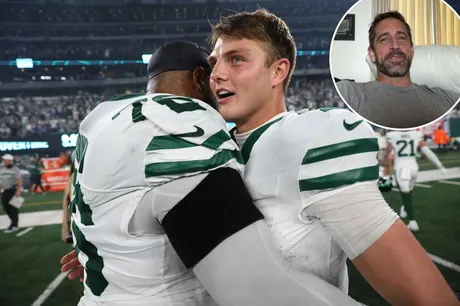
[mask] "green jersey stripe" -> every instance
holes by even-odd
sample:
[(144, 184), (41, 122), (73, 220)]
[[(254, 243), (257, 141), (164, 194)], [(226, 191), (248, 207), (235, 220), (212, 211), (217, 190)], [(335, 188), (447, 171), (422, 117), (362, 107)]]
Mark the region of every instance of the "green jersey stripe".
[(230, 135), (223, 130), (220, 130), (220, 131), (211, 136), (203, 142), (203, 146), (216, 150), (224, 143), (232, 139), (228, 136)]
[(324, 108), (320, 108), (319, 110), (323, 112), (327, 112), (333, 110), (337, 110), (335, 109), (339, 110), (341, 108), (335, 107), (326, 107)]
[[(162, 150), (173, 149), (179, 149), (192, 147), (196, 146), (200, 146), (200, 144), (195, 144), (182, 139), (173, 135), (166, 135), (164, 136), (155, 136), (149, 144), (146, 149), (146, 151)], [(232, 138), (223, 130), (220, 131), (211, 136), (204, 141), (201, 145), (202, 146), (216, 150), (218, 150), (221, 145)]]
[(108, 286), (108, 282), (102, 273), (102, 270), (104, 266), (104, 262), (102, 257), (98, 254), (96, 246), (87, 240), (73, 220), (72, 223), (72, 230), (74, 234), (76, 239), (76, 243), (75, 247), (77, 254), (82, 252), (89, 258), (85, 265), (87, 275), (86, 280), (86, 284), (95, 296), (100, 296)]
[(340, 157), (350, 155), (369, 152), (376, 152), (376, 159), (377, 157), (377, 153), (379, 149), (377, 139), (375, 138), (366, 138), (364, 139), (359, 139), (330, 145), (316, 148), (308, 150), (302, 161), (302, 165), (309, 164), (322, 161)]
[(377, 180), (379, 176), (379, 169), (378, 165), (374, 165), (376, 166), (371, 166), (362, 168), (345, 171), (337, 173), (315, 178), (299, 180), (300, 191), (304, 191), (321, 190), (335, 188), (359, 182), (367, 181), (372, 180)]
[(229, 151), (225, 150), (217, 153), (209, 159), (205, 160), (179, 161), (180, 162), (166, 162), (154, 163), (146, 165), (144, 170), (146, 178), (165, 175), (175, 175), (205, 171), (221, 166), (228, 162), (232, 159), (238, 159), (237, 155), (240, 153), (237, 151)]
[(76, 213), (75, 207), (78, 207), (79, 213), (80, 213), (81, 223), (87, 226), (95, 225), (94, 224), (92, 218), (92, 211), (89, 205), (87, 205), (84, 201), (83, 196), (79, 182), (76, 182), (74, 185), (73, 198), (70, 204), (72, 208), (72, 212)]
[(248, 161), (253, 147), (257, 141), (261, 136), (268, 128), (282, 119), (284, 117), (281, 117), (260, 127), (253, 132), (251, 134), (244, 143), (241, 149), (241, 153), (244, 161), (246, 164)]
[[(196, 102), (192, 100), (185, 97), (173, 96), (167, 96), (163, 95), (161, 96), (157, 96), (152, 98), (152, 100), (158, 103), (158, 104), (166, 106), (176, 113), (189, 112), (199, 110), (206, 110), (205, 108), (201, 106)], [(178, 103), (174, 101), (174, 99), (184, 101), (186, 101), (186, 103)]]
[(136, 123), (137, 122), (145, 120), (146, 118), (142, 113), (142, 104), (143, 102), (147, 102), (149, 100), (146, 98), (135, 101), (132, 105), (133, 105), (132, 114), (132, 122)]
[(80, 173), (84, 172), (83, 171), (84, 165), (84, 159), (86, 152), (88, 144), (88, 139), (84, 136), (80, 134), (78, 134), (76, 145), (75, 153), (75, 157), (79, 165), (78, 169), (75, 169)]
[(69, 204), (69, 217), (70, 217), (72, 213), (76, 213), (76, 209), (75, 194), (75, 187), (77, 184), (77, 173), (74, 172), (73, 179), (73, 181), (72, 186), (74, 187), (74, 191), (72, 193), (72, 198)]
[(197, 146), (197, 145), (177, 137), (170, 135), (166, 135), (164, 136), (155, 136), (149, 144), (146, 149), (146, 151), (162, 150), (171, 149), (179, 149), (193, 147)]

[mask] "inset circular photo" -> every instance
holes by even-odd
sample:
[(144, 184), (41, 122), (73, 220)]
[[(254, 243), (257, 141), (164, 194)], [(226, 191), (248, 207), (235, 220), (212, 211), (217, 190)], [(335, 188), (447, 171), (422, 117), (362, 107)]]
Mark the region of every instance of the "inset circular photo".
[(349, 108), (372, 124), (382, 128), (396, 130), (418, 128), (440, 119), (457, 106), (460, 100), (460, 17), (449, 4), (440, 0), (361, 0), (351, 7), (337, 26), (331, 45), (330, 54), (330, 63), (331, 75), (338, 93)]

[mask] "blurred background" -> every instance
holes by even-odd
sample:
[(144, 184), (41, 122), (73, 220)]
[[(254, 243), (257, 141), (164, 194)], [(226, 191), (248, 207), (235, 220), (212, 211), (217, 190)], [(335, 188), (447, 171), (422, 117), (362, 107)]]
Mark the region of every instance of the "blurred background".
[[(210, 32), (209, 23), (215, 23), (222, 16), (241, 11), (266, 8), (286, 21), (296, 41), (298, 52), (297, 64), (286, 100), (288, 110), (313, 109), (324, 107), (346, 107), (335, 90), (329, 69), (329, 52), (334, 32), (342, 17), (356, 1), (352, 0), (264, 1), (208, 0), (72, 0), (52, 1), (0, 0), (0, 154), (12, 154), (21, 171), (24, 182), (26, 203), (21, 208), (20, 225), (25, 231), (12, 234), (0, 234), (0, 305), (76, 305), (82, 289), (80, 282), (66, 280), (59, 272), (59, 259), (72, 247), (66, 243), (65, 233), (61, 234), (62, 210), (67, 200), (63, 192), (67, 186), (73, 152), (76, 142), (79, 123), (98, 103), (117, 95), (144, 92), (147, 79), (146, 70), (148, 59), (158, 46), (173, 40), (186, 39), (207, 47), (206, 40)], [(416, 235), (429, 252), (436, 254), (454, 265), (438, 265), (454, 291), (460, 291), (460, 247), (456, 241), (459, 232), (460, 179), (452, 179), (453, 184), (429, 183), (415, 193), (416, 212), (420, 217), (424, 229)], [(446, 150), (439, 151), (439, 156), (446, 167), (460, 167), (460, 146), (457, 140), (460, 135), (460, 113), (455, 109), (444, 119), (422, 129), (427, 141), (434, 149), (438, 145), (432, 141), (433, 131), (441, 125), (450, 136)], [(367, 305), (387, 305), (356, 271), (350, 262), (350, 295)], [(384, 195), (389, 203), (399, 209), (400, 201), (398, 193), (390, 193)], [(39, 172), (41, 176), (41, 186), (31, 189), (30, 174)], [(428, 171), (434, 168), (426, 161), (421, 160), (421, 169)], [(9, 221), (3, 214), (0, 218), (0, 227), (6, 227)], [(460, 7), (459, 1), (448, 2), (458, 11)]]

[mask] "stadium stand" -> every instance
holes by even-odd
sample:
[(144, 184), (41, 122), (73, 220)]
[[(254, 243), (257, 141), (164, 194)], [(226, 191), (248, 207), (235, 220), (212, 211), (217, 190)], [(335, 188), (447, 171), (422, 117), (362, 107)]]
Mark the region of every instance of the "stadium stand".
[[(0, 102), (3, 107), (0, 108), (0, 118), (5, 118), (0, 124), (0, 138), (36, 136), (43, 135), (69, 133), (75, 133), (78, 129), (78, 124), (97, 104), (114, 95), (125, 93), (126, 91), (119, 92), (115, 91), (105, 91), (99, 94), (85, 92), (81, 92), (75, 95), (50, 96), (36, 97), (13, 97), (0, 99)], [(330, 78), (314, 80), (300, 78), (293, 80), (288, 91), (286, 102), (289, 110), (296, 110), (305, 108), (314, 109), (321, 107), (344, 107), (343, 103), (337, 94)], [(130, 92), (142, 92), (143, 88), (138, 87), (130, 90)]]
[[(158, 46), (172, 40), (186, 39), (208, 47), (206, 40), (209, 34), (210, 23), (216, 22), (220, 17), (235, 11), (251, 10), (263, 7), (275, 12), (286, 20), (296, 41), (298, 50), (315, 51), (319, 53), (299, 56), (296, 65), (295, 77), (287, 93), (287, 105), (289, 110), (343, 105), (330, 80), (328, 54), (332, 34), (339, 19), (354, 1), (327, 1), (314, 0), (307, 3), (303, 1), (257, 1), (205, 1), (201, 3), (192, 3), (185, 1), (170, 1), (166, 4), (144, 5), (134, 3), (121, 5), (112, 2), (108, 5), (90, 5), (102, 1), (90, 2), (73, 1), (74, 5), (39, 4), (32, 2), (18, 4), (10, 1), (3, 5), (0, 14), (0, 61), (14, 61), (18, 58), (31, 58), (35, 61), (63, 61), (49, 65), (34, 63), (34, 67), (19, 69), (15, 66), (0, 66), (0, 104), (0, 119), (0, 138), (35, 136), (76, 132), (80, 120), (99, 103), (110, 96), (126, 92), (142, 92), (145, 87), (146, 65), (141, 62), (142, 54), (151, 54)], [(99, 61), (94, 65), (67, 65), (62, 62), (73, 61)], [(113, 61), (123, 62), (114, 65)]]
[[(32, 189), (34, 170), (38, 170), (42, 185), (29, 193), (21, 213), (20, 225), (24, 226), (27, 214), (48, 215), (69, 205), (62, 192), (68, 185), (71, 161), (80, 121), (101, 102), (118, 95), (145, 92), (146, 78), (146, 66), (142, 58), (142, 54), (150, 54), (160, 45), (173, 40), (186, 39), (206, 47), (210, 26), (222, 16), (235, 12), (263, 7), (273, 12), (285, 20), (294, 36), (299, 53), (293, 78), (286, 93), (287, 110), (313, 109), (325, 107), (346, 107), (335, 90), (329, 70), (329, 52), (332, 36), (338, 22), (356, 0), (27, 0), (0, 0), (0, 154), (11, 153), (20, 169), (25, 190)], [(61, 225), (32, 226), (14, 236), (0, 235), (2, 261), (0, 272), (8, 276), (0, 286), (0, 305), (41, 305), (48, 294), (49, 300), (42, 305), (76, 306), (81, 296), (81, 283), (76, 280), (59, 285), (59, 258), (68, 251), (68, 246), (57, 242)], [(418, 194), (417, 213), (422, 221), (424, 232), (417, 237), (428, 252), (441, 256), (458, 264), (459, 245), (454, 231), (458, 230), (459, 179), (447, 181), (430, 182), (423, 180)], [(350, 263), (350, 295), (367, 305), (387, 305), (356, 270)], [(440, 157), (446, 166), (459, 168), (460, 161), (460, 141), (452, 141), (451, 150)], [(451, 270), (446, 266), (441, 271), (455, 291), (459, 291), (458, 272)], [(389, 192), (384, 195), (392, 208), (399, 211), (399, 193)], [(460, 134), (460, 105), (449, 116)], [(437, 122), (421, 129), (427, 140), (433, 132), (442, 122)], [(17, 67), (19, 58), (33, 59), (33, 68)], [(421, 170), (428, 172), (433, 170), (421, 157)], [(456, 10), (460, 12), (460, 0), (447, 0)], [(68, 233), (68, 223), (62, 220), (63, 241)], [(61, 219), (62, 212), (58, 211), (58, 223)], [(29, 149), (34, 143), (39, 149)], [(49, 288), (57, 284), (54, 292)]]

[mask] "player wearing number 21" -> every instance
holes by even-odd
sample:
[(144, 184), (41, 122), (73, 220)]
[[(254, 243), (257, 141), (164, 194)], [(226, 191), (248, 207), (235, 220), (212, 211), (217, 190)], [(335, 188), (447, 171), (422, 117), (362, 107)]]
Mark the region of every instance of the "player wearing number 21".
[(403, 201), (403, 205), (401, 206), (400, 215), (403, 218), (408, 217), (409, 219), (408, 228), (412, 231), (418, 231), (419, 227), (413, 215), (412, 202), (412, 192), (416, 181), (419, 168), (416, 157), (417, 148), (434, 164), (446, 175), (446, 170), (438, 158), (426, 144), (423, 140), (423, 136), (421, 132), (413, 130), (405, 132), (397, 131), (392, 131), (387, 134), (387, 146), (385, 158), (388, 160), (393, 149), (395, 150), (394, 173)]

